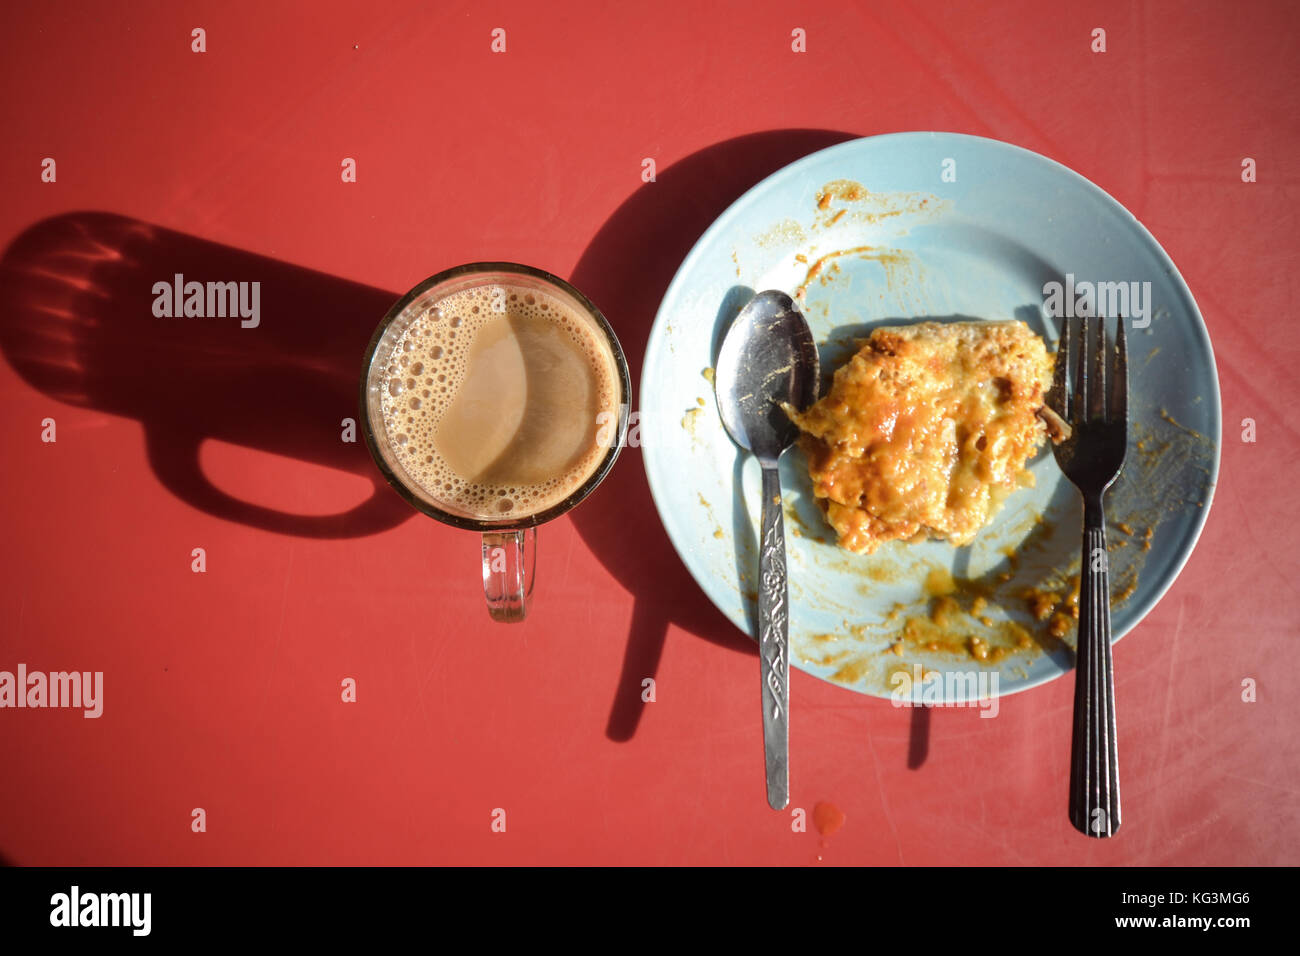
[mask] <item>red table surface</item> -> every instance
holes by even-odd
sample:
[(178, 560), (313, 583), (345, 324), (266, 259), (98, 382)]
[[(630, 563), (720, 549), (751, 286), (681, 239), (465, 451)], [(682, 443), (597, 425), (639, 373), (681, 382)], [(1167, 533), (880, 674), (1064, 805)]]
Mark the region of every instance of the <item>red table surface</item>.
[[(701, 864), (1295, 864), (1300, 781), (1297, 741), (1297, 325), (1292, 316), (1300, 165), (1297, 10), (1290, 3), (1109, 3), (1078, 11), (1042, 4), (501, 4), (60, 4), (4, 9), (0, 235), (0, 439), (3, 443), (0, 669), (103, 671), (103, 717), (56, 709), (0, 709), (0, 857), (19, 864), (614, 863)], [(569, 278), (603, 308), (627, 351), (635, 389), (656, 304), (688, 248), (730, 200), (790, 160), (844, 138), (910, 129), (958, 131), (1006, 140), (1065, 163), (1108, 191), (1153, 231), (1193, 289), (1215, 346), (1224, 404), (1222, 471), (1207, 527), (1181, 578), (1115, 655), (1125, 823), (1113, 841), (1086, 840), (1066, 820), (1072, 677), (1005, 700), (995, 721), (963, 708), (917, 714), (798, 674), (793, 680), (792, 809), (833, 802), (847, 819), (825, 842), (764, 803), (757, 663), (751, 643), (707, 601), (672, 549), (651, 503), (639, 449), (627, 448), (609, 479), (575, 512), (543, 528), (534, 609), (523, 626), (493, 625), (482, 606), (475, 537), (419, 516), (382, 483), (363, 446), (340, 441), (340, 420), (354, 415), (361, 350), (396, 295), (443, 267), (486, 258), (526, 262)], [(263, 283), (262, 325), (153, 319), (151, 284), (174, 274)], [(1104, 55), (1089, 49), (1094, 27), (1108, 31)], [(343, 158), (356, 159), (357, 183), (341, 182)], [(206, 53), (191, 51), (192, 28), (206, 29)], [(1257, 161), (1257, 183), (1241, 181), (1244, 157)], [(656, 679), (656, 701), (641, 702), (642, 678)], [(43, 158), (56, 159), (56, 182), (41, 181)], [(791, 51), (793, 29), (806, 30), (807, 52)], [(356, 680), (357, 702), (341, 701), (343, 679)], [(44, 418), (55, 418), (57, 442), (41, 441)], [(489, 49), (496, 27), (506, 30), (506, 53)], [(206, 573), (190, 570), (196, 547), (206, 549)], [(656, 182), (642, 183), (643, 158), (657, 163)]]

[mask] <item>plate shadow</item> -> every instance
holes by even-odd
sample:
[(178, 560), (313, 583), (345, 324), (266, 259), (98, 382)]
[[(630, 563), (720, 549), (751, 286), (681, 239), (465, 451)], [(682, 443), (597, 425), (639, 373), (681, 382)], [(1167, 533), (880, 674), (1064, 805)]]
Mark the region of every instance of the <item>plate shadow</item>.
[[(570, 280), (603, 309), (625, 350), (636, 396), (649, 333), (661, 300), (683, 259), (710, 224), (749, 188), (798, 158), (855, 137), (853, 133), (825, 130), (791, 129), (750, 134), (713, 145), (659, 171), (655, 182), (642, 184), (606, 221), (576, 264)], [(756, 655), (755, 644), (716, 609), (692, 579), (673, 548), (657, 515), (637, 447), (630, 447), (598, 491), (571, 515), (577, 530), (601, 562), (634, 596), (635, 603), (621, 671), (614, 693), (605, 734), (613, 741), (627, 741), (634, 736), (645, 705), (641, 699), (641, 681), (656, 674), (668, 628), (673, 625), (724, 646)]]

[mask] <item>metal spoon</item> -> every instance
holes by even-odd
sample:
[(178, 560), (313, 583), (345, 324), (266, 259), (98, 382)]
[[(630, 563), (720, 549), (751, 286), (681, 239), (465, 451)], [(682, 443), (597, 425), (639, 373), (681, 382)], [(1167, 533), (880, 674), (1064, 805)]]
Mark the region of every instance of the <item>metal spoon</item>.
[(789, 801), (788, 593), (778, 460), (799, 434), (781, 404), (786, 403), (801, 410), (816, 400), (819, 387), (819, 358), (809, 325), (788, 295), (777, 291), (765, 291), (755, 296), (739, 313), (725, 336), (715, 367), (715, 393), (723, 423), (733, 442), (756, 456), (762, 468), (762, 509), (759, 569), (759, 648), (768, 804), (774, 809), (784, 809)]

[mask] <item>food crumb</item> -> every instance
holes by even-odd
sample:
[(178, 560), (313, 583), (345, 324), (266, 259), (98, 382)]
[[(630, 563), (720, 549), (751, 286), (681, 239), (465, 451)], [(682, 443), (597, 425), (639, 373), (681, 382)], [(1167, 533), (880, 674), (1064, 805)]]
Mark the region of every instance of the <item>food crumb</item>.
[(1031, 590), (1026, 593), (1026, 600), (1031, 614), (1037, 621), (1044, 621), (1049, 619), (1062, 597), (1056, 593)]
[(954, 616), (960, 612), (960, 607), (955, 599), (949, 596), (944, 596), (937, 599), (931, 612), (931, 620), (940, 627), (946, 627), (951, 623)]
[(925, 593), (936, 596), (943, 596), (953, 593), (956, 589), (955, 583), (951, 574), (948, 570), (940, 567), (933, 567), (927, 575), (925, 582)]

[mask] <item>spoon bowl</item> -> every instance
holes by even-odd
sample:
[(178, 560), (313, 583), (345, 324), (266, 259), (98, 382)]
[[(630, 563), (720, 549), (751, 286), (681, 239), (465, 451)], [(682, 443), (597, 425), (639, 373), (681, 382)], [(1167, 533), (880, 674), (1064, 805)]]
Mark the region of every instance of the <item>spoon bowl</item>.
[(817, 348), (809, 325), (788, 294), (768, 290), (755, 296), (739, 313), (724, 338), (715, 369), (714, 383), (717, 402), (725, 429), (736, 444), (755, 455), (761, 463), (773, 462), (797, 439), (798, 429), (783, 409), (783, 403), (802, 410), (817, 399), (820, 369)]

